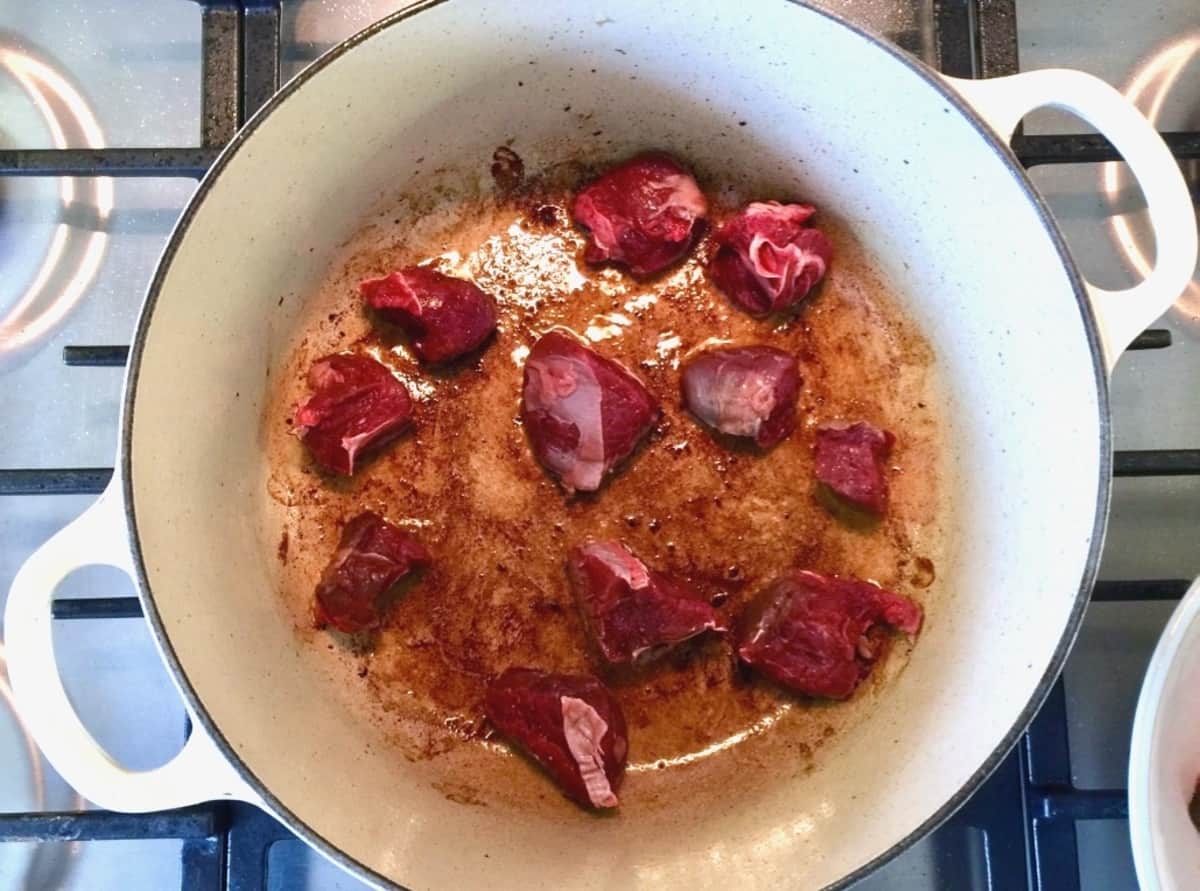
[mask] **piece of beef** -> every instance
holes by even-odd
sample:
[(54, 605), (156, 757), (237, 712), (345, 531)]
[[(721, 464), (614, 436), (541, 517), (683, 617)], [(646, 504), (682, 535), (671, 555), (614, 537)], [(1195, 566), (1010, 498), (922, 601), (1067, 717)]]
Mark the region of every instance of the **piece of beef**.
[(595, 491), (611, 468), (630, 455), (660, 416), (660, 407), (640, 380), (618, 363), (602, 356), (565, 329), (553, 329), (538, 339), (525, 361), (521, 414), (535, 457), (556, 476), (567, 491)]
[(390, 588), (415, 569), (428, 565), (431, 556), (413, 535), (389, 523), (372, 511), (363, 511), (344, 526), (337, 550), (321, 577), (315, 592), (317, 625), (329, 625), (348, 634), (377, 628), (382, 620), (381, 598)]
[(923, 621), (921, 607), (910, 599), (857, 579), (830, 577), (807, 571), (793, 571), (766, 588), (740, 622), (737, 650), (740, 659), (778, 683), (805, 695), (846, 700), (870, 671), (882, 649), (881, 626), (890, 626), (915, 637)]
[(767, 448), (783, 440), (793, 431), (800, 380), (796, 359), (787, 353), (769, 346), (711, 348), (689, 360), (683, 369), (681, 380), (684, 406), (698, 419), (721, 432), (733, 436), (752, 438), (759, 447)]
[(616, 541), (588, 541), (571, 549), (567, 561), (567, 569), (576, 601), (590, 634), (604, 659), (614, 665), (632, 663), (651, 653), (658, 655), (675, 645), (709, 630), (726, 631), (724, 623), (710, 604), (688, 585), (663, 573), (651, 570), (624, 545)]
[(402, 327), (409, 336), (417, 356), (424, 362), (441, 363), (458, 358), (480, 347), (496, 329), (497, 317), (494, 300), (472, 282), (447, 275), (428, 266), (410, 266), (381, 278), (366, 280), (360, 284), (360, 291), (368, 305), (383, 318)]
[(623, 777), (628, 751), (626, 724), (619, 703), (603, 683), (594, 677), (557, 674), (526, 668), (509, 668), (488, 686), (485, 699), (486, 715), (499, 732), (513, 741), (545, 769), (569, 798), (586, 807), (607, 808), (618, 806), (617, 792)]
[(348, 476), (354, 473), (356, 459), (361, 455), (378, 449), (401, 434), (412, 419), (412, 401), (406, 388), (384, 365), (367, 356), (335, 354), (314, 362), (307, 379), (313, 395), (295, 412), (293, 429), (301, 438), (316, 462), (329, 472)]
[(694, 179), (676, 160), (662, 153), (648, 153), (636, 157), (609, 170), (577, 194), (572, 213), (574, 220), (588, 229), (590, 236), (583, 258), (590, 264), (610, 262), (625, 266), (633, 277), (645, 278), (661, 271), (682, 258), (694, 243), (700, 223), (707, 215), (707, 203)]
[(839, 496), (855, 505), (880, 516), (886, 510), (887, 488), (885, 464), (895, 442), (894, 435), (864, 421), (851, 424), (832, 424), (819, 427), (816, 434), (815, 465), (818, 480)]
[(807, 225), (816, 210), (810, 205), (786, 204), (771, 201), (750, 203), (717, 231), (714, 238), (720, 247), (710, 262), (708, 270), (711, 280), (730, 300), (752, 315), (759, 316), (785, 311), (800, 302), (825, 275), (832, 259), (832, 245), (824, 233)]

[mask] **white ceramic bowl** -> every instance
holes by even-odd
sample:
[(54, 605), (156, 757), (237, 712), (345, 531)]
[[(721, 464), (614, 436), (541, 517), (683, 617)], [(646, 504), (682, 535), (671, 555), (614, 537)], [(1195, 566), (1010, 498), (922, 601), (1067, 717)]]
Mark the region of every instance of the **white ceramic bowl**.
[(1200, 887), (1200, 833), (1189, 817), (1188, 806), (1200, 778), (1200, 580), (1193, 584), (1173, 614), (1153, 654), (1140, 694), (1133, 729), (1129, 775), (1129, 823), (1136, 871), (1142, 891), (1186, 891)]

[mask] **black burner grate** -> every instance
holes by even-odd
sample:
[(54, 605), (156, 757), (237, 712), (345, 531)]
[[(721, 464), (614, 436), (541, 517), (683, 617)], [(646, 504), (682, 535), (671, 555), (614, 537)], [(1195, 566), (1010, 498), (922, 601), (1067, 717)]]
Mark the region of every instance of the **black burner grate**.
[[(1127, 817), (1126, 790), (1081, 790), (1073, 785), (1068, 744), (1065, 694), (1061, 679), (1016, 750), (961, 810), (931, 838), (937, 854), (939, 884), (947, 888), (987, 887), (996, 891), (1077, 891), (1080, 883), (1075, 822)], [(198, 147), (23, 150), (0, 150), (0, 176), (202, 176), (235, 132), (279, 87), (280, 7), (278, 0), (242, 0), (238, 2), (202, 2), (202, 139)], [(76, 841), (129, 839), (178, 839), (182, 841), (182, 888), (266, 891), (268, 852), (274, 843), (294, 837), (269, 815), (241, 803), (212, 803), (169, 812), (131, 816), (96, 810), (68, 813), (0, 814), (0, 841)], [(935, 0), (935, 30), (939, 65), (945, 73), (967, 77), (1000, 76), (1018, 71), (1015, 0)], [(0, 469), (0, 495), (98, 494), (111, 478), (112, 468)], [(1105, 138), (1093, 135), (1030, 136), (1018, 131), (1012, 146), (1025, 166), (1120, 160)], [(1200, 449), (1119, 451), (1113, 456), (1115, 476), (1200, 475)], [(1099, 582), (1092, 596), (1097, 601), (1177, 600), (1187, 588), (1187, 580), (1153, 579)], [(52, 607), (56, 619), (137, 617), (142, 613), (136, 596), (59, 598)], [(77, 345), (64, 348), (63, 363), (80, 367), (124, 366), (128, 356), (127, 345)], [(1163, 134), (1179, 159), (1200, 159), (1200, 132)], [(1169, 330), (1146, 330), (1131, 348), (1160, 349), (1172, 346)], [(964, 833), (982, 835), (983, 861), (963, 844)]]

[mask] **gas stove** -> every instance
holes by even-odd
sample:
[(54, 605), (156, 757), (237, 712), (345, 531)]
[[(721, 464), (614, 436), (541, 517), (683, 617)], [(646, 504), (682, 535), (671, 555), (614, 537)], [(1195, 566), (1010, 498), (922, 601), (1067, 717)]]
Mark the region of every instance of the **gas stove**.
[[(332, 45), (405, 4), (386, 0), (325, 0), (210, 2), (54, 0), (7, 6), (0, 41), (0, 380), (6, 422), (0, 429), (0, 599), (17, 569), (35, 548), (82, 511), (108, 481), (116, 443), (122, 371), (138, 308), (161, 248), (197, 181), (238, 127), (282, 84)], [(1200, 573), (1200, 400), (1200, 276), (1171, 311), (1141, 336), (1112, 379), (1117, 478), (1099, 584), (1063, 678), (1016, 749), (963, 809), (938, 831), (856, 885), (856, 891), (1135, 889), (1127, 834), (1125, 774), (1135, 697), (1152, 647), (1187, 581)], [(0, 649), (0, 888), (350, 889), (364, 887), (311, 851), (266, 814), (246, 805), (219, 803), (152, 815), (119, 815), (93, 809), (53, 773), (27, 737), (8, 695)], [(1192, 0), (1144, 4), (1132, 0), (822, 0), (829, 6), (951, 75), (981, 78), (1059, 65), (1091, 71), (1118, 87), (1162, 130), (1200, 196), (1200, 11)], [(169, 759), (189, 733), (185, 711), (152, 645), (129, 579), (112, 570), (91, 569), (69, 577), (56, 593), (56, 649), (67, 687), (96, 738), (129, 767), (148, 768)], [(1087, 278), (1110, 289), (1132, 285), (1154, 254), (1141, 196), (1107, 142), (1064, 112), (1040, 111), (1028, 117), (1012, 144), (1051, 206)]]

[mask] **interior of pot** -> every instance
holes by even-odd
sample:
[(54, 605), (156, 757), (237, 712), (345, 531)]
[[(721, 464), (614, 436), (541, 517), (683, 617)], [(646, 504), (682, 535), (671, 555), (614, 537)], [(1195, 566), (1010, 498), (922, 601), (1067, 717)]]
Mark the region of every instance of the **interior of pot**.
[[(818, 888), (879, 857), (935, 815), (982, 766), (1019, 721), (1063, 642), (1096, 529), (1103, 423), (1089, 333), (1058, 249), (1022, 183), (970, 120), (906, 62), (822, 14), (787, 2), (706, 4), (702, 15), (690, 4), (471, 3), (451, 0), (386, 26), (300, 83), (211, 176), (160, 279), (134, 363), (127, 467), (145, 570), (161, 627), (187, 684), (239, 759), (312, 839), (322, 839), (380, 875), (417, 887), (459, 885), (484, 871), (499, 885), (759, 882)], [(744, 795), (699, 789), (686, 807), (633, 810), (602, 819), (562, 806), (513, 811), (457, 802), (431, 783), (427, 765), (410, 763), (347, 713), (272, 596), (274, 546), (258, 525), (267, 479), (260, 424), (272, 377), (287, 357), (306, 295), (345, 242), (390, 196), (420, 187), (418, 158), (472, 170), (509, 139), (531, 169), (546, 163), (546, 147), (592, 157), (663, 147), (701, 167), (758, 170), (763, 180), (832, 210), (859, 238), (934, 346), (949, 392), (952, 561), (938, 568), (938, 600), (909, 664), (858, 731), (837, 742), (812, 772), (766, 763), (774, 781)]]

